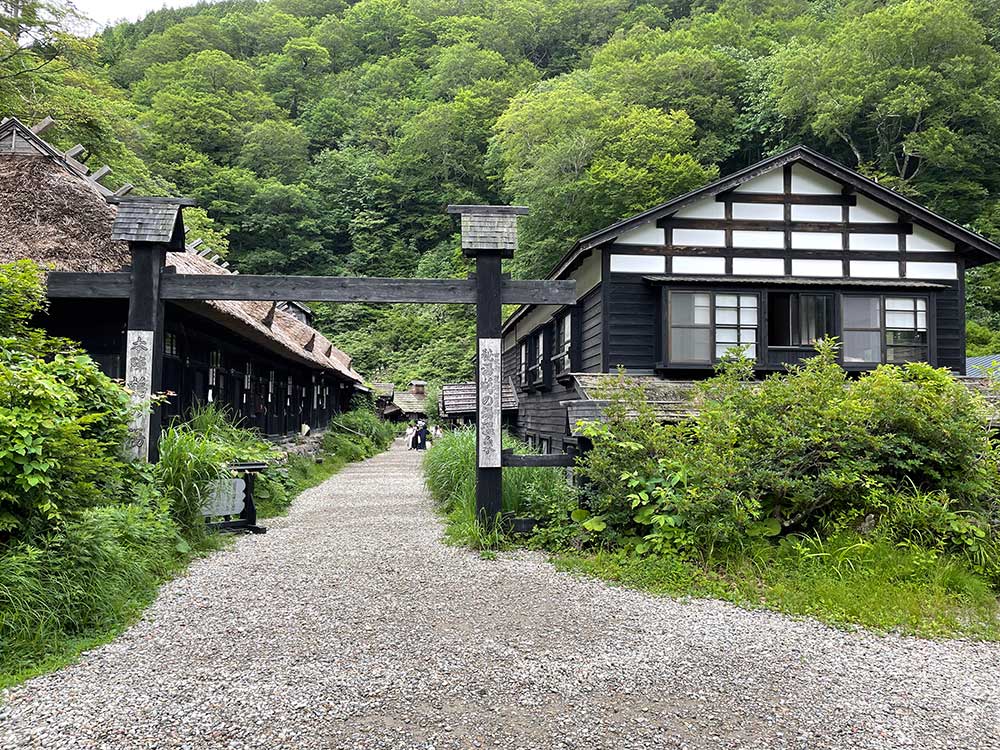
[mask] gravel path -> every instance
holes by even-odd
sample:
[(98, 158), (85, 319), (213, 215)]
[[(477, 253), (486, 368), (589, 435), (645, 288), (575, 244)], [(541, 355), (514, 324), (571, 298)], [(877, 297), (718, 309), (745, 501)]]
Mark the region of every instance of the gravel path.
[(712, 601), (684, 603), (650, 597), (559, 574), (538, 555), (516, 553), (490, 562), (444, 544), (419, 475), (419, 455), (399, 449), (350, 467), (299, 499), (289, 517), (273, 521), (266, 536), (243, 537), (231, 548), (194, 564), (186, 575), (168, 584), (143, 619), (112, 644), (87, 653), (78, 664), (6, 692), (0, 711), (0, 748), (58, 748), (229, 748), (581, 748), (803, 748), (1000, 748), (1000, 646), (851, 634)]

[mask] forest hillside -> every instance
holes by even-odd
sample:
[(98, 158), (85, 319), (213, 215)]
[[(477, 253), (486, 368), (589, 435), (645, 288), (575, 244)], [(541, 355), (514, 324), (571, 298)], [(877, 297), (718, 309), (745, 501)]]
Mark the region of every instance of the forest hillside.
[[(1000, 241), (1000, 0), (388, 0), (233, 0), (157, 12), (82, 39), (72, 9), (57, 2), (2, 0), (0, 4), (0, 112), (32, 123), (51, 115), (57, 123), (45, 136), (64, 148), (81, 142), (88, 165), (114, 168), (105, 184), (135, 183), (138, 192), (194, 196), (202, 208), (188, 212), (191, 229), (242, 272), (391, 276), (464, 276), (467, 272), (446, 203), (512, 202), (531, 206), (511, 272), (522, 277), (544, 275), (576, 237), (796, 143), (805, 143), (967, 226)], [(451, 380), (470, 376), (473, 347), (471, 311), (458, 307), (317, 306), (318, 320), (363, 372), (374, 378)], [(986, 268), (969, 275), (970, 352), (1000, 351), (1000, 270)]]

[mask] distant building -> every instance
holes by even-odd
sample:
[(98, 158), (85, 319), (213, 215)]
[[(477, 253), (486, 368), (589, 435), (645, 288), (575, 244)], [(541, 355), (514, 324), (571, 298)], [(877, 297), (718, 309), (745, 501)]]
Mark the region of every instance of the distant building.
[(420, 380), (411, 380), (407, 391), (400, 391), (394, 388), (392, 400), (392, 409), (387, 412), (387, 416), (394, 419), (410, 421), (416, 419), (426, 418), (428, 413), (427, 406), (426, 381)]
[[(163, 389), (174, 393), (162, 411), (164, 420), (187, 413), (196, 404), (215, 403), (269, 436), (296, 433), (305, 425), (322, 429), (333, 415), (347, 408), (362, 379), (347, 356), (312, 327), (309, 308), (295, 303), (211, 301), (203, 302), (165, 303)], [(63, 153), (41, 139), (42, 126), (34, 131), (13, 118), (0, 121), (0, 263), (29, 258), (54, 271), (105, 272), (129, 270), (130, 258), (128, 244), (110, 239), (117, 208), (109, 202), (116, 194), (99, 183), (107, 168), (92, 173), (79, 159), (82, 146)], [(124, 378), (127, 299), (92, 299), (83, 294), (80, 298), (52, 300), (48, 312), (38, 322), (51, 333), (79, 341), (110, 377)], [(226, 265), (196, 240), (187, 243), (185, 252), (167, 252), (166, 269), (186, 274), (230, 274)]]
[[(475, 382), (443, 384), (438, 397), (438, 411), (441, 418), (457, 425), (475, 424), (477, 416), (477, 391)], [(505, 424), (513, 424), (516, 420), (518, 405), (518, 398), (516, 389), (513, 382), (509, 379), (503, 383), (501, 401), (502, 416)]]

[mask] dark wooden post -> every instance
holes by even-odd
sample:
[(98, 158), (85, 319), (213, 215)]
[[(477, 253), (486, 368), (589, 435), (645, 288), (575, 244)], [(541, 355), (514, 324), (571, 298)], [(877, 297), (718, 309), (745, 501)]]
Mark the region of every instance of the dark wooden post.
[(112, 240), (129, 242), (131, 257), (131, 268), (126, 346), (126, 369), (125, 382), (137, 411), (130, 429), (129, 449), (134, 458), (157, 461), (161, 419), (159, 407), (147, 408), (151, 397), (162, 390), (164, 308), (160, 288), (168, 250), (183, 250), (184, 229), (181, 213), (182, 206), (194, 204), (192, 200), (173, 198), (121, 198), (116, 201), (118, 209), (112, 231)]
[(461, 214), (462, 224), (462, 245), (464, 254), (476, 259), (477, 347), (477, 487), (476, 491), (477, 513), (481, 523), (488, 525), (495, 523), (502, 510), (501, 396), (502, 392), (501, 352), (502, 280), (501, 259), (513, 257), (517, 239), (516, 217), (528, 213), (525, 207), (499, 206), (448, 206), (449, 212)]

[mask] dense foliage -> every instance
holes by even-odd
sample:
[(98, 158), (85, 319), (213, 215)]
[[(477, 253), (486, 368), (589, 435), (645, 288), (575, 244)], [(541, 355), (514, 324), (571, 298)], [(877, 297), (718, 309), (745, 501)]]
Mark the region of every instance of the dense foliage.
[[(67, 34), (73, 15), (58, 3), (18, 0), (19, 19), (0, 3), (0, 42), (0, 111), (32, 122), (52, 114), (58, 125), (45, 135), (64, 148), (82, 142), (89, 163), (112, 165), (111, 185), (131, 181), (142, 191), (183, 193), (197, 198), (207, 213), (190, 212), (192, 225), (242, 271), (382, 275), (465, 275), (453, 262), (455, 225), (442, 209), (449, 203), (510, 201), (530, 205), (515, 273), (542, 275), (577, 236), (795, 143), (811, 145), (995, 239), (1000, 237), (998, 89), (1000, 10), (994, 0), (708, 0), (557, 0), (440, 0), (235, 0), (153, 12), (139, 22), (118, 24), (87, 40)], [(322, 320), (369, 374), (396, 379), (468, 376), (472, 324), (462, 310), (444, 308), (331, 309)], [(1000, 276), (991, 269), (977, 274), (968, 294), (981, 348), (1000, 327)]]
[(989, 429), (990, 415), (984, 400), (946, 373), (923, 364), (881, 367), (852, 381), (836, 363), (836, 345), (825, 341), (814, 359), (755, 384), (745, 363), (734, 359), (700, 389), (697, 418), (677, 425), (661, 425), (636, 388), (625, 382), (615, 383), (608, 423), (588, 425), (586, 432), (595, 445), (579, 469), (588, 484), (584, 506), (573, 514), (592, 543), (709, 562), (719, 549), (742, 547), (764, 538), (792, 540), (803, 535), (825, 539), (852, 533), (962, 558), (974, 570), (1000, 588), (1000, 507), (996, 494), (1000, 457)]

